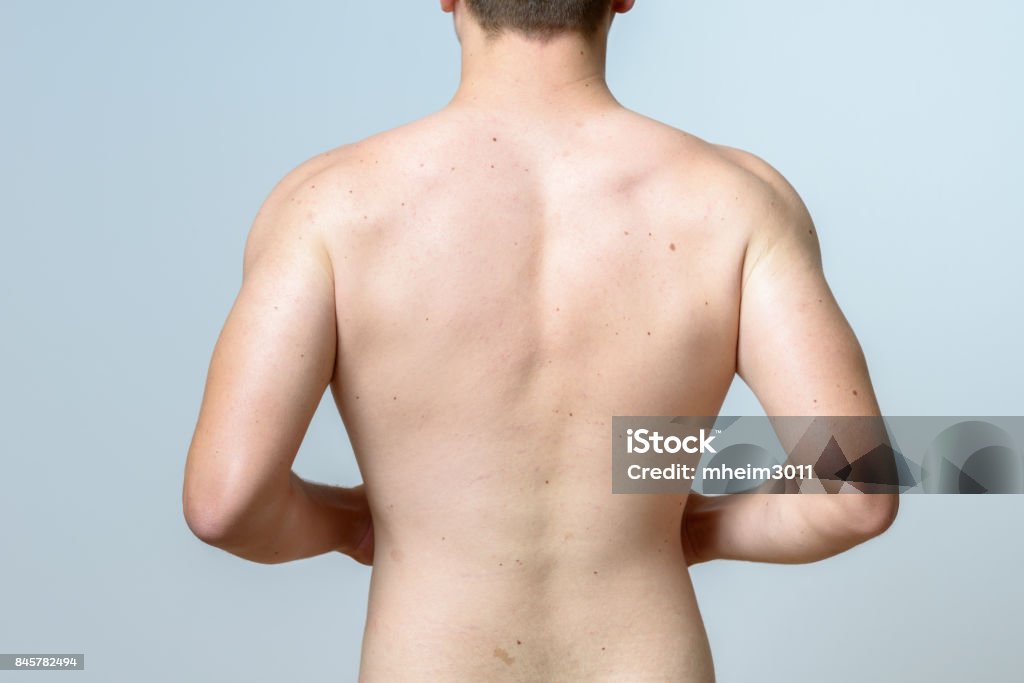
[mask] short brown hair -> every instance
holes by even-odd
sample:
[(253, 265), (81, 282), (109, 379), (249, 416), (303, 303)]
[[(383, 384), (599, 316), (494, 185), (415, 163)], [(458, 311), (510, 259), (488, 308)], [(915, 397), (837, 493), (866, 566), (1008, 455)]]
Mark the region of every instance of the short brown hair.
[(530, 36), (547, 37), (562, 32), (577, 32), (593, 36), (611, 7), (612, 0), (466, 0), (466, 4), (482, 28), (490, 34), (499, 34), (506, 30), (514, 30)]

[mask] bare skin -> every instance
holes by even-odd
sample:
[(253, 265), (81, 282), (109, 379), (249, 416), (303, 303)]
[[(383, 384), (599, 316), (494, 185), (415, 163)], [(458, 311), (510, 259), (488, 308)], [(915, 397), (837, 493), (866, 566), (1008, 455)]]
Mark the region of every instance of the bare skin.
[[(822, 274), (816, 229), (794, 189), (767, 163), (739, 150), (714, 145), (621, 107), (603, 81), (606, 27), (596, 38), (567, 34), (542, 43), (511, 33), (489, 42), (458, 1), (441, 5), (453, 11), (463, 51), (463, 83), (448, 107), (420, 121), (317, 156), (290, 173), (273, 191), (256, 220), (246, 249), (243, 287), (218, 342), (187, 466), (183, 500), (187, 522), (200, 539), (256, 562), (282, 562), (338, 550), (374, 567), (359, 679), (367, 681), (713, 681), (713, 662), (687, 566), (718, 558), (773, 562), (811, 562), (831, 556), (885, 531), (897, 510), (894, 496), (612, 496), (609, 440), (612, 415), (715, 415), (738, 372), (771, 415), (879, 414), (863, 355)], [(318, 401), (329, 386), (350, 437), (366, 486), (348, 490), (302, 481), (290, 468)]]

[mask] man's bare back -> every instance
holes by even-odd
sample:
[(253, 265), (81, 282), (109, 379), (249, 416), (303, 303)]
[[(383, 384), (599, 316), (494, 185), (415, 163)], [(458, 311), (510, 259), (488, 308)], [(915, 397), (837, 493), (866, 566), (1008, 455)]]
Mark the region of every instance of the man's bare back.
[[(297, 379), (260, 404), (249, 396), (271, 394), (270, 380), (250, 380), (251, 390), (237, 391), (221, 422), (238, 421), (246, 409), (271, 421), (262, 437), (282, 439), (278, 453), (297, 448), (317, 394), (298, 387), (329, 381), (364, 478), (373, 530), (363, 524), (348, 550), (372, 538), (373, 574), (360, 673), (366, 681), (713, 681), (712, 655), (687, 571), (698, 552), (682, 523), (688, 496), (611, 495), (611, 417), (615, 415), (716, 415), (738, 369), (743, 287), (764, 255), (764, 269), (803, 268), (817, 245), (800, 199), (776, 172), (752, 155), (714, 145), (630, 111), (579, 80), (575, 106), (496, 108), (466, 96), (425, 119), (313, 158), (281, 181), (257, 221), (246, 257), (250, 273), (274, 272), (238, 309), (238, 339), (263, 336), (268, 346), (240, 354)], [(820, 386), (805, 382), (819, 398), (784, 391), (772, 375), (773, 349), (800, 344), (781, 335), (751, 355), (748, 380), (771, 413), (810, 414), (817, 409), (872, 410), (873, 397), (856, 353)], [(810, 284), (794, 290), (794, 308), (843, 331), (833, 298), (811, 269)], [(222, 466), (221, 491), (255, 480), (278, 465)], [(193, 450), (219, 454), (229, 438), (201, 421)], [(757, 542), (694, 525), (693, 537), (739, 549)], [(773, 326), (769, 313), (748, 314), (753, 333)], [(275, 544), (250, 555), (262, 562), (283, 551)], [(718, 550), (716, 556), (744, 559), (743, 550)], [(294, 558), (323, 552), (291, 548)]]
[(679, 542), (683, 496), (611, 496), (610, 415), (716, 415), (734, 375), (740, 279), (747, 228), (744, 210), (759, 181), (709, 145), (618, 107), (535, 124), (454, 109), (334, 153), (302, 193), (314, 213), (334, 210), (328, 245), (334, 269), (341, 351), (332, 389), (351, 436), (372, 504), (376, 549), (364, 664), (369, 679), (402, 680), (411, 667), (425, 667), (432, 680), (484, 680), (511, 667), (527, 678), (554, 680), (699, 679), (710, 677), (710, 656)]

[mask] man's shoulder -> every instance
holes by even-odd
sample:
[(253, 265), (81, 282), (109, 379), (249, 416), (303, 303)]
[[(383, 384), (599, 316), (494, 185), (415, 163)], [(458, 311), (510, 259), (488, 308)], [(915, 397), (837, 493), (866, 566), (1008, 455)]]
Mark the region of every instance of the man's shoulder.
[(356, 186), (361, 185), (365, 187), (377, 183), (381, 177), (395, 170), (396, 162), (408, 158), (411, 149), (422, 147), (431, 140), (431, 131), (438, 126), (436, 115), (431, 115), (402, 125), (375, 133), (363, 138), (335, 146), (301, 162), (286, 173), (278, 183), (271, 194), (271, 198), (281, 199), (297, 195), (303, 200), (316, 201), (317, 197), (330, 196), (331, 201), (335, 201), (347, 194), (356, 194)]
[(394, 178), (409, 169), (409, 150), (421, 147), (417, 142), (430, 139), (426, 118), (335, 146), (302, 161), (282, 175), (265, 198), (253, 222), (247, 242), (247, 254), (258, 251), (266, 245), (303, 239), (319, 244), (327, 244), (338, 235), (367, 229), (378, 222), (365, 219), (379, 214), (393, 192)]
[(697, 167), (709, 204), (718, 207), (733, 224), (745, 226), (745, 232), (752, 243), (770, 242), (789, 233), (814, 233), (811, 217), (801, 196), (783, 174), (765, 159), (751, 152), (735, 147), (695, 138), (693, 159), (700, 160), (695, 163), (684, 160), (683, 165), (690, 163)]
[(726, 145), (709, 143), (718, 160), (731, 174), (738, 190), (743, 190), (738, 195), (738, 201), (757, 213), (765, 213), (782, 218), (784, 223), (790, 220), (803, 220), (807, 210), (798, 192), (782, 173), (767, 161), (752, 152)]
[(633, 131), (642, 131), (638, 135), (646, 139), (642, 147), (660, 150), (659, 163), (666, 171), (670, 182), (700, 178), (703, 191), (713, 203), (725, 202), (759, 212), (764, 206), (780, 206), (798, 210), (803, 206), (798, 194), (782, 173), (764, 159), (753, 153), (733, 146), (712, 142), (692, 133), (631, 111), (637, 124)]
[(725, 145), (714, 145), (716, 153), (732, 168), (743, 191), (737, 191), (735, 200), (748, 227), (742, 281), (746, 283), (753, 269), (767, 253), (774, 251), (787, 262), (794, 260), (819, 263), (820, 248), (816, 228), (804, 201), (783, 174), (764, 159), (748, 151)]
[(358, 140), (341, 144), (301, 161), (281, 176), (267, 196), (257, 216), (257, 221), (266, 216), (287, 217), (295, 220), (278, 221), (285, 224), (304, 221), (322, 223), (366, 195), (367, 190), (377, 184), (377, 176), (389, 146), (395, 145), (386, 138), (391, 130)]
[(300, 162), (282, 176), (270, 194), (269, 198), (279, 200), (300, 195), (302, 199), (310, 199), (312, 195), (323, 194), (314, 191), (318, 189), (328, 189), (332, 180), (344, 179), (345, 175), (356, 175), (367, 162), (372, 166), (375, 160), (374, 147), (374, 136), (368, 138), (339, 145), (317, 154)]
[(268, 193), (254, 219), (246, 242), (245, 259), (247, 263), (264, 251), (291, 242), (306, 240), (307, 245), (324, 244), (324, 227), (335, 220), (352, 200), (355, 189), (350, 181), (356, 177), (362, 142), (340, 145), (306, 159), (286, 172)]
[(665, 190), (664, 179), (668, 178), (669, 188), (683, 188), (698, 195), (705, 211), (712, 212), (733, 230), (744, 236), (751, 263), (763, 251), (781, 242), (797, 241), (809, 252), (817, 250), (817, 232), (807, 208), (797, 191), (782, 173), (766, 160), (752, 152), (728, 145), (711, 142), (685, 131), (651, 120), (650, 127), (665, 140), (667, 174), (663, 174), (659, 190)]

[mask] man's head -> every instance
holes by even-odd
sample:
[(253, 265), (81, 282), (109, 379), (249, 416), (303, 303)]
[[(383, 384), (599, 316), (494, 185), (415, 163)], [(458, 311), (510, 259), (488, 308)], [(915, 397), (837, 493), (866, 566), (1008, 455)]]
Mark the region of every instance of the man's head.
[(578, 33), (591, 38), (609, 27), (613, 13), (629, 11), (635, 0), (442, 0), (442, 8), (446, 11), (453, 11), (457, 1), (469, 10), (469, 14), (488, 36), (492, 38), (510, 31), (525, 35), (532, 38), (545, 39), (563, 33)]

